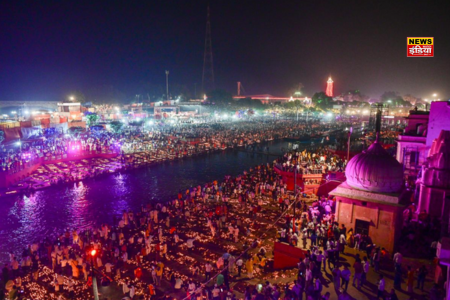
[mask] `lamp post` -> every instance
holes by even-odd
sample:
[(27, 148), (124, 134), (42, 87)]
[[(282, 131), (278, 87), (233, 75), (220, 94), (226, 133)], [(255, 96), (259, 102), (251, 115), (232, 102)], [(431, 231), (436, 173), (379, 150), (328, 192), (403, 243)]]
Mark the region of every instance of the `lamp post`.
[(294, 199), (293, 216), (293, 227), (295, 227), (296, 208), (296, 204), (297, 188), (297, 166), (295, 166), (294, 169)]
[(167, 70), (165, 71), (166, 77), (166, 90), (167, 100), (169, 100), (169, 92), (168, 83), (168, 79), (169, 71)]
[(348, 143), (347, 147), (348, 145), (347, 154), (347, 164), (349, 160), (350, 149), (350, 146), (351, 136), (353, 128), (351, 126), (348, 133)]
[(91, 271), (93, 290), (94, 298), (95, 300), (99, 300), (98, 289), (97, 282), (97, 278), (95, 277), (94, 270), (94, 258), (96, 254), (96, 250), (94, 249), (90, 251), (91, 257)]

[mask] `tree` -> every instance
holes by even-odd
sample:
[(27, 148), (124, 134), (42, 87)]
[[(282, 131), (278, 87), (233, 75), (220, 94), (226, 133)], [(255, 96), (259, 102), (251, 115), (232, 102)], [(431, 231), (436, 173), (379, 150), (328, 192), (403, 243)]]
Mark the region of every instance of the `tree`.
[(301, 83), (299, 83), (294, 85), (288, 90), (288, 94), (289, 98), (290, 96), (294, 97), (298, 97), (302, 95), (302, 90), (304, 87), (305, 86)]
[(89, 127), (94, 125), (98, 122), (99, 116), (96, 114), (91, 113), (91, 114), (86, 115), (87, 123), (87, 124)]
[(353, 90), (349, 90), (343, 94), (342, 95), (343, 99), (347, 102), (352, 101), (364, 101), (368, 100), (368, 97), (362, 94), (360, 90), (358, 89), (351, 89)]
[(332, 107), (334, 103), (333, 98), (328, 96), (323, 92), (318, 92), (314, 94), (312, 98), (312, 102), (316, 108), (321, 108), (319, 109), (326, 110), (332, 108)]
[(207, 93), (207, 99), (210, 103), (211, 104), (215, 103), (213, 104), (220, 106), (225, 106), (232, 102), (233, 100), (232, 94), (222, 89), (216, 89)]
[(381, 102), (387, 105), (389, 105), (397, 107), (410, 107), (412, 106), (410, 102), (404, 100), (397, 92), (389, 91), (388, 92), (384, 92), (381, 96)]
[(262, 100), (247, 98), (242, 98), (244, 99), (239, 99), (235, 101), (232, 101), (232, 105), (231, 106), (238, 109), (246, 109), (250, 108), (255, 109), (261, 109), (265, 108), (265, 105), (260, 101)]
[(293, 100), (295, 101), (290, 101), (285, 104), (286, 108), (297, 109), (303, 108), (304, 107), (301, 102), (300, 100)]
[(113, 132), (115, 133), (119, 133), (121, 130), (123, 126), (123, 123), (119, 121), (114, 121), (110, 123), (110, 127)]
[(407, 94), (403, 96), (403, 99), (406, 101), (411, 103), (411, 105), (416, 105), (414, 104), (419, 103), (423, 100), (421, 98), (417, 97), (414, 96), (410, 94)]

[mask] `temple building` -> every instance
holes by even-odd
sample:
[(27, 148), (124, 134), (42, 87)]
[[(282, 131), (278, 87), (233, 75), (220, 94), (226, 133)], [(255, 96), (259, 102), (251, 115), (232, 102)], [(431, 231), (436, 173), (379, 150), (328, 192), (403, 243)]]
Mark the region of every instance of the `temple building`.
[(450, 101), (437, 101), (431, 103), (430, 111), (425, 111), (411, 110), (409, 116), (406, 117), (407, 125), (403, 133), (399, 135), (397, 142), (397, 160), (404, 165), (405, 174), (410, 179), (415, 180), (423, 164), (426, 160), (430, 149), (434, 140), (439, 136), (441, 130), (450, 130)]
[(397, 143), (397, 152), (396, 156), (398, 161), (403, 164), (405, 175), (411, 177), (411, 180), (415, 180), (422, 164), (426, 159), (427, 155), (426, 146), (426, 142), (428, 130), (429, 111), (423, 111), (411, 110), (409, 116), (405, 118), (407, 122), (407, 126), (405, 128), (403, 133), (398, 136)]
[(445, 203), (444, 198), (450, 196), (450, 179), (449, 175), (450, 169), (450, 160), (449, 156), (450, 146), (450, 101), (438, 101), (431, 103), (430, 112), (412, 110), (407, 118), (408, 124), (403, 133), (398, 137), (397, 160), (403, 164), (405, 178), (415, 182), (415, 200), (418, 204), (416, 213), (419, 214), (424, 212), (429, 213), (433, 216), (444, 219), (442, 213)]
[(336, 197), (336, 210), (335, 214), (337, 222), (346, 226), (348, 230), (353, 229), (354, 234), (369, 235), (374, 243), (392, 253), (395, 248), (395, 242), (399, 240), (400, 233), (403, 221), (403, 211), (409, 203), (410, 195), (404, 188), (403, 167), (396, 159), (387, 153), (380, 144), (378, 139), (365, 151), (357, 155), (350, 160), (346, 168), (346, 181), (329, 193)]
[(419, 195), (418, 213), (425, 211), (431, 215), (440, 218), (443, 222), (447, 221), (447, 234), (448, 232), (448, 222), (450, 215), (450, 203), (446, 202), (446, 197), (450, 196), (450, 131), (442, 130), (438, 138), (434, 140), (425, 163), (423, 165), (417, 182), (417, 186)]

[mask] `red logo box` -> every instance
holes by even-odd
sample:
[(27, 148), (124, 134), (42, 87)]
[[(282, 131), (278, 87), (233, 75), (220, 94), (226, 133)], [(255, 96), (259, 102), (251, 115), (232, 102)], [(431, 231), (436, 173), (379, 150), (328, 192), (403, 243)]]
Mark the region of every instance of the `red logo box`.
[(408, 37), (407, 40), (407, 57), (434, 57), (434, 38), (432, 37)]

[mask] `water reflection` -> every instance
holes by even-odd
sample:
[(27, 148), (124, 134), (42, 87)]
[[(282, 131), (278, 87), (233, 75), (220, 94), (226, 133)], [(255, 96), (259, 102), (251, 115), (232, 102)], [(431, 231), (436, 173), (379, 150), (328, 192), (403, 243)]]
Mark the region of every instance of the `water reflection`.
[[(149, 167), (87, 180), (79, 183), (54, 187), (38, 191), (28, 197), (11, 196), (3, 199), (0, 208), (0, 261), (8, 260), (8, 251), (20, 252), (27, 244), (41, 240), (45, 237), (63, 233), (65, 229), (84, 228), (112, 222), (115, 216), (121, 215), (124, 210), (138, 210), (143, 205), (149, 202), (172, 200), (180, 190), (215, 180), (222, 180), (225, 175), (236, 175), (256, 165), (273, 161), (277, 157), (258, 154), (251, 154), (239, 151), (226, 151), (208, 155), (203, 157), (197, 157), (157, 164)], [(287, 148), (287, 142), (275, 142), (270, 147), (270, 153), (281, 152), (281, 147)]]

